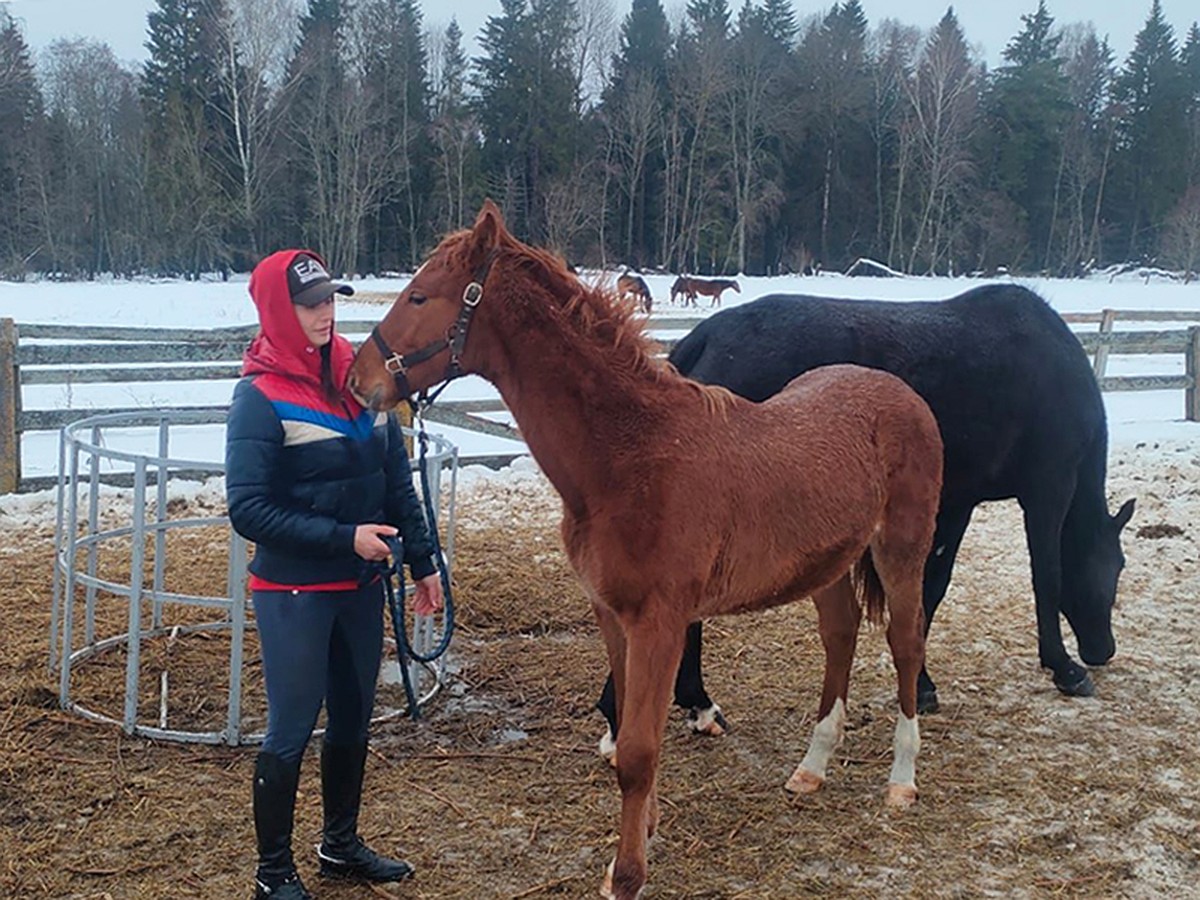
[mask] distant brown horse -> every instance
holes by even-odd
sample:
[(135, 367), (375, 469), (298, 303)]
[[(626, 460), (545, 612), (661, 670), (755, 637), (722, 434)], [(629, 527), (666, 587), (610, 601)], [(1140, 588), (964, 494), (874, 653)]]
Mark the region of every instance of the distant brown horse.
[(359, 351), (349, 377), (350, 388), (372, 409), (387, 409), (412, 392), (465, 373), (479, 374), (499, 389), (539, 465), (562, 497), (564, 547), (593, 604), (615, 676), (619, 728), (617, 772), (622, 798), (619, 845), (601, 891), (606, 897), (633, 900), (646, 882), (646, 843), (657, 827), (656, 775), (670, 695), (688, 623), (717, 614), (758, 610), (813, 596), (827, 661), (815, 728), (807, 753), (785, 786), (798, 794), (819, 789), (846, 719), (848, 682), (861, 617), (887, 622), (887, 636), (897, 674), (899, 707), (886, 801), (899, 808), (916, 801), (915, 764), (919, 746), (915, 690), (924, 655), (921, 595), (924, 560), (931, 546), (941, 482), (942, 447), (936, 423), (926, 404), (898, 378), (880, 371), (847, 365), (814, 369), (760, 404), (687, 380), (657, 358), (639, 323), (611, 292), (571, 277), (553, 254), (522, 244), (509, 234), (495, 205), (486, 201), (472, 229), (449, 236), (434, 250)]
[(648, 315), (652, 308), (652, 297), (647, 284), (640, 276), (629, 274), (623, 274), (618, 277), (617, 282), (618, 293), (623, 297), (630, 296), (636, 300), (639, 309)]
[(723, 290), (732, 289), (740, 294), (740, 286), (736, 280), (728, 279), (706, 279), (684, 276), (679, 276), (673, 284), (671, 291), (671, 302), (674, 303), (676, 296), (680, 294), (684, 295), (684, 305), (696, 306), (696, 299), (699, 294), (711, 297), (710, 307), (719, 307)]

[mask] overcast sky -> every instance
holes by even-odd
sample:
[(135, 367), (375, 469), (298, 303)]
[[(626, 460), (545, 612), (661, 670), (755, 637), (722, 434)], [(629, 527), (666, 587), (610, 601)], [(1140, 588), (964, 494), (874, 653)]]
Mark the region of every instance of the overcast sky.
[[(147, 12), (157, 6), (155, 0), (0, 0), (16, 18), (23, 20), (25, 37), (36, 52), (60, 37), (83, 36), (107, 42), (121, 59), (140, 60), (147, 56), (144, 47)], [(1058, 26), (1091, 20), (1102, 37), (1107, 35), (1120, 63), (1124, 61), (1148, 15), (1152, 0), (1048, 0), (1047, 7)], [(1036, 10), (1038, 0), (961, 0), (953, 4), (968, 41), (979, 49), (989, 66), (998, 65), (1003, 47), (1021, 27), (1020, 16)], [(501, 13), (500, 0), (421, 0), (427, 27), (443, 27), (454, 15), (467, 38), (474, 39), (488, 17)], [(860, 0), (872, 27), (887, 17), (924, 28), (933, 27), (951, 4), (946, 0)], [(1175, 30), (1177, 41), (1182, 42), (1192, 22), (1199, 17), (1196, 0), (1162, 0), (1165, 17)], [(798, 19), (829, 9), (833, 3), (793, 0)], [(669, 17), (673, 22), (685, 7), (685, 0), (663, 0)], [(632, 0), (611, 0), (620, 19), (628, 13)], [(730, 0), (730, 7), (736, 12), (743, 0)], [(468, 52), (478, 52), (472, 44)]]

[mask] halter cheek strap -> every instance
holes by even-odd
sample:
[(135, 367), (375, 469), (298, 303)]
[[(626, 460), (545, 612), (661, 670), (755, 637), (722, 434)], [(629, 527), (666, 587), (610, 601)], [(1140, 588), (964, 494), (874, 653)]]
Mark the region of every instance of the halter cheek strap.
[(406, 355), (393, 352), (382, 337), (377, 324), (371, 331), (370, 338), (381, 353), (385, 369), (391, 374), (398, 389), (403, 397), (408, 398), (414, 393), (406, 375), (410, 368), (427, 360), (448, 349), (450, 353), (446, 371), (443, 380), (447, 382), (465, 374), (461, 367), (461, 357), (465, 347), (469, 324), (483, 296), (483, 287), (498, 251), (493, 249), (463, 291), (462, 306), (456, 319), (447, 329), (445, 337), (432, 342)]

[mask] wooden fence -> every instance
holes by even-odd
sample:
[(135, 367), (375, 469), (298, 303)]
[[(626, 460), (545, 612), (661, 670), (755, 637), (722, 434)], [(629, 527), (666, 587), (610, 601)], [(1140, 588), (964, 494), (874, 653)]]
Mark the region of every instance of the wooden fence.
[[(241, 354), (256, 330), (255, 326), (209, 329), (148, 328), (28, 324), (19, 326), (11, 319), (0, 319), (0, 494), (48, 486), (54, 478), (22, 478), (19, 446), (23, 432), (52, 431), (84, 417), (114, 413), (153, 412), (142, 407), (22, 410), (21, 388), (29, 385), (227, 380), (239, 377)], [(1094, 313), (1065, 313), (1068, 323), (1099, 325), (1097, 332), (1077, 335), (1086, 350), (1093, 354), (1095, 372), (1103, 391), (1185, 390), (1185, 418), (1200, 422), (1200, 393), (1196, 388), (1200, 369), (1200, 326), (1164, 331), (1113, 331), (1115, 321), (1160, 322), (1199, 322), (1200, 312), (1106, 310)], [(502, 401), (439, 401), (426, 415), (430, 421), (520, 442), (520, 434), (508, 424), (487, 419), (487, 415), (506, 411)], [(1184, 354), (1186, 361), (1185, 375), (1106, 376), (1109, 354)], [(227, 406), (186, 406), (195, 425), (223, 423)], [(701, 318), (651, 317), (650, 331), (687, 331), (697, 325)], [(369, 322), (339, 322), (339, 330), (358, 343), (372, 326)], [(511, 453), (465, 458), (465, 462), (501, 465), (519, 454)], [(55, 343), (25, 343), (21, 340)]]

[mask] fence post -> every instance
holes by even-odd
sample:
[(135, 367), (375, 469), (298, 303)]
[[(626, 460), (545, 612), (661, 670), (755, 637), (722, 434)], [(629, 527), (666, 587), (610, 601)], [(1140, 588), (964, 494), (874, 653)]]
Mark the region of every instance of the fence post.
[(1200, 421), (1200, 365), (1200, 326), (1191, 326), (1188, 330), (1189, 339), (1186, 357), (1186, 373), (1191, 380), (1191, 385), (1185, 390), (1185, 418), (1189, 421)]
[(15, 492), (18, 488), (21, 476), (20, 455), (20, 438), (17, 428), (18, 413), (20, 409), (20, 381), (17, 360), (18, 329), (13, 319), (4, 317), (0, 322), (0, 494)]
[[(1109, 346), (1104, 343), (1098, 343), (1094, 358), (1094, 374), (1097, 379), (1104, 378), (1109, 352)], [(1112, 309), (1103, 309), (1099, 330), (1100, 335), (1111, 333), (1116, 316), (1116, 311)]]

